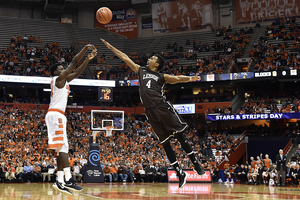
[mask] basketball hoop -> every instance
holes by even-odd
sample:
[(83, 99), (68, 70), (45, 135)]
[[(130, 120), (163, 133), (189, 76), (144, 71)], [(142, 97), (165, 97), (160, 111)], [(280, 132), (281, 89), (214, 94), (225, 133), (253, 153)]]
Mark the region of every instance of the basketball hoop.
[(112, 128), (114, 127), (110, 126), (107, 126), (106, 129), (106, 137), (108, 137), (112, 136)]

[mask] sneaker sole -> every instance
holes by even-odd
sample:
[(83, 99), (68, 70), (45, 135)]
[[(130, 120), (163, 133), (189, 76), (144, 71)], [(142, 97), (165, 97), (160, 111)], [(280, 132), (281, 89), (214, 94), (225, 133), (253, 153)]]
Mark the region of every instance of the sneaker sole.
[(201, 175), (199, 175), (197, 171), (194, 169), (192, 170), (198, 174), (198, 176), (203, 176), (207, 173), (206, 172)]
[(52, 185), (53, 188), (58, 191), (64, 194), (72, 196), (73, 194), (66, 191), (60, 190), (56, 185)]
[(69, 189), (70, 190), (74, 191), (78, 191), (79, 192), (83, 190), (84, 189), (78, 190), (77, 190), (71, 187), (69, 187), (65, 185), (65, 187)]
[(184, 172), (186, 176), (185, 177), (183, 185), (180, 187), (178, 188), (183, 188), (186, 183), (187, 175), (187, 174), (188, 173)]

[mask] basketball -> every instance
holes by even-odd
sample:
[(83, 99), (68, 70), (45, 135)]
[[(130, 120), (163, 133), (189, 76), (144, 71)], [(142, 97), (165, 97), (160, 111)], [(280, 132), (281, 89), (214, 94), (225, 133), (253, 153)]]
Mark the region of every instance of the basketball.
[(113, 17), (111, 10), (109, 8), (105, 7), (102, 7), (98, 9), (96, 13), (96, 17), (98, 22), (102, 24), (106, 24), (110, 22), (112, 19), (112, 15)]

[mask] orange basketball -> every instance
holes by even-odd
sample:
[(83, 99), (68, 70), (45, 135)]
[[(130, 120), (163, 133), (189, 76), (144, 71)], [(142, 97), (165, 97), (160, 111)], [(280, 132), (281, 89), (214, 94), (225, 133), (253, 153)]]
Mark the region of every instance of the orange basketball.
[(105, 7), (102, 7), (98, 9), (96, 13), (96, 17), (98, 21), (102, 24), (106, 24), (110, 22), (112, 19), (112, 15), (113, 17), (111, 10), (109, 8)]

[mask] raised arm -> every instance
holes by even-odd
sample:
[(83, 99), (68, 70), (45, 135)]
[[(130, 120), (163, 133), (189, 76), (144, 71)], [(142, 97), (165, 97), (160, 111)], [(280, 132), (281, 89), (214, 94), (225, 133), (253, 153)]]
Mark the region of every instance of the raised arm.
[(138, 70), (140, 66), (132, 61), (127, 55), (114, 47), (103, 39), (100, 40), (112, 51), (122, 60), (134, 71), (137, 73), (138, 73)]
[(83, 57), (88, 49), (92, 49), (92, 50), (96, 49), (94, 45), (88, 44), (75, 56), (67, 68), (61, 72), (59, 76), (56, 80), (56, 81), (55, 85), (59, 88), (63, 87), (67, 78), (72, 72), (75, 68), (78, 63)]
[(89, 54), (88, 55), (85, 60), (75, 71), (75, 72), (72, 73), (67, 76), (67, 81), (69, 82), (76, 78), (83, 72), (87, 65), (97, 54), (97, 49), (95, 49)]
[(182, 76), (184, 75), (178, 76), (173, 76), (166, 74), (164, 74), (164, 76), (166, 83), (174, 84), (179, 83), (184, 83), (200, 80), (200, 77), (198, 75), (194, 76)]

